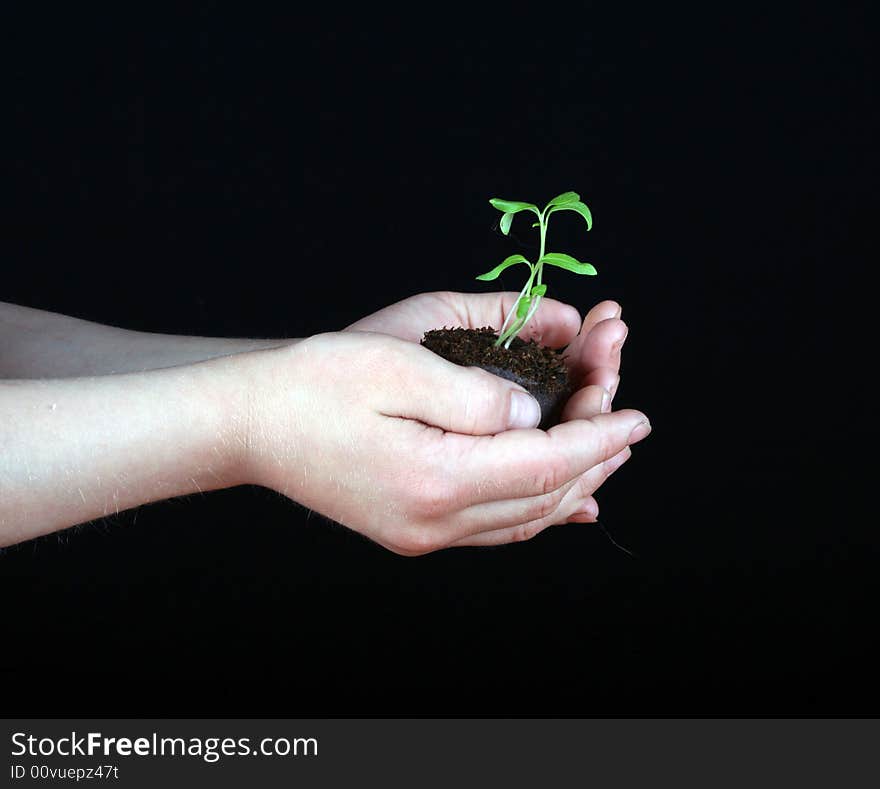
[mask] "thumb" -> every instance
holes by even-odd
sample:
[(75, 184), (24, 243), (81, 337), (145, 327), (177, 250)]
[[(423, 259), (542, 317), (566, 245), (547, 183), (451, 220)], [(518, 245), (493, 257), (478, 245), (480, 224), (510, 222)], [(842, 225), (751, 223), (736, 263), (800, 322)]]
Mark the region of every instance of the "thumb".
[(422, 347), (413, 345), (411, 349), (419, 351), (406, 360), (407, 368), (401, 372), (390, 391), (384, 414), (415, 419), (451, 432), (473, 435), (489, 435), (517, 428), (534, 428), (539, 424), (541, 416), (539, 403), (523, 387), (476, 367), (463, 367), (450, 362)]

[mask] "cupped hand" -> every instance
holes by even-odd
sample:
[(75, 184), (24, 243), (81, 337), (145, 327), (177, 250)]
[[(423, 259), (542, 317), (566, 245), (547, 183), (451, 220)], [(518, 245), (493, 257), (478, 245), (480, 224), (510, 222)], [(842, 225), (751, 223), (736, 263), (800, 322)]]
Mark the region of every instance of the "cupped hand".
[[(630, 446), (651, 431), (646, 416), (635, 409), (573, 418), (546, 431), (534, 429), (539, 417), (536, 402), (517, 385), (479, 369), (456, 366), (416, 344), (417, 330), (409, 340), (362, 330), (316, 335), (295, 345), (246, 354), (250, 406), (243, 442), (246, 447), (245, 481), (269, 487), (397, 552), (412, 556), (451, 546), (498, 544), (527, 539), (548, 526), (574, 518), (589, 503), (584, 493), (608, 474)], [(552, 336), (573, 338), (576, 326), (562, 331), (547, 324), (543, 330)], [(585, 400), (582, 409), (596, 405)]]
[[(563, 411), (561, 420), (587, 419), (609, 410), (620, 385), (621, 352), (629, 330), (621, 318), (622, 309), (616, 301), (607, 300), (596, 304), (582, 320), (576, 307), (545, 297), (535, 315), (519, 336), (526, 340), (533, 339), (552, 348), (565, 348), (564, 355), (575, 390)], [(380, 310), (347, 327), (346, 331), (366, 331), (384, 333), (418, 344), (425, 331), (442, 326), (472, 328), (487, 326), (498, 328), (520, 294), (513, 292), (476, 294), (441, 291), (415, 295)], [(628, 448), (602, 468), (589, 470), (579, 482), (574, 493), (581, 496), (583, 508), (568, 520), (574, 522), (594, 522), (598, 515), (598, 504), (592, 494), (613, 471), (620, 467), (631, 456)]]
[[(576, 307), (545, 297), (535, 315), (519, 336), (525, 340), (533, 339), (552, 348), (567, 347), (564, 354), (574, 383), (579, 388), (595, 385), (603, 387), (613, 396), (618, 388), (621, 351), (628, 329), (621, 319), (621, 306), (607, 299), (594, 306), (582, 321)], [(519, 294), (512, 292), (476, 294), (441, 291), (415, 295), (382, 309), (348, 326), (344, 331), (364, 331), (381, 333), (418, 343), (426, 331), (444, 326), (469, 328), (500, 327)], [(575, 400), (569, 418), (577, 418), (579, 408)]]

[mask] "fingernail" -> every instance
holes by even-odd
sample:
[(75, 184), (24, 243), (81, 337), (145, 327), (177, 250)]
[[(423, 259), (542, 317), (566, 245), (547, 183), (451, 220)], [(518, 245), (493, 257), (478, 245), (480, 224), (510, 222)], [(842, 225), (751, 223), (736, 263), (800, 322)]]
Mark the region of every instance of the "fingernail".
[(624, 332), (622, 336), (614, 343), (613, 348), (614, 352), (616, 353), (621, 351), (622, 347), (625, 342), (628, 335), (628, 326)]
[(534, 428), (539, 424), (541, 415), (539, 403), (527, 393), (516, 390), (511, 391), (510, 406), (509, 427), (513, 429), (520, 428)]
[(646, 420), (639, 423), (631, 432), (628, 439), (628, 443), (631, 444), (635, 443), (645, 438), (650, 433), (652, 429), (649, 421)]
[(612, 396), (610, 392), (603, 389), (602, 400), (600, 408), (601, 413), (606, 413), (610, 412), (611, 408)]

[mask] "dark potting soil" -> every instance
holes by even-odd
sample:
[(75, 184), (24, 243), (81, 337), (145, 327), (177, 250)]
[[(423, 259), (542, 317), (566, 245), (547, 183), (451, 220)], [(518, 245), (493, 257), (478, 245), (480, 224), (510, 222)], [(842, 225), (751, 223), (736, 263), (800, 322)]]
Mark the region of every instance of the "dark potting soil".
[(568, 371), (562, 357), (562, 352), (541, 345), (533, 340), (525, 341), (519, 338), (514, 339), (509, 349), (495, 346), (498, 335), (491, 327), (472, 329), (444, 328), (427, 331), (421, 342), (423, 346), (451, 362), (464, 366), (476, 366), (521, 385), (537, 399), (541, 407), (542, 417), (539, 427), (545, 429), (557, 423), (563, 407), (571, 392)]

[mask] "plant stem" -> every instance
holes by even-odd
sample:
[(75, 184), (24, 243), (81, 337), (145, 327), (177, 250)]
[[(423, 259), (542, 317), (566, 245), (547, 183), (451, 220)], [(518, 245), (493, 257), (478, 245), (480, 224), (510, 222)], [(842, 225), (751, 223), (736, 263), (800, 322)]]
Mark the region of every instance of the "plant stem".
[(513, 339), (522, 327), (522, 323), (516, 320), (505, 333), (499, 336), (499, 337), (495, 344), (497, 346), (503, 344), (508, 350)]
[(533, 272), (526, 284), (515, 300), (513, 305), (509, 311), (499, 332), (499, 338), (495, 344), (497, 348), (503, 341), (504, 331), (513, 315), (515, 314), (519, 301), (528, 288), (534, 272)]
[(520, 301), (531, 288), (533, 279), (535, 275), (535, 270), (533, 267), (531, 273), (525, 285), (516, 299), (503, 325), (498, 339), (495, 343), (496, 348), (506, 341), (505, 347), (508, 349), (513, 338), (520, 330), (524, 324), (522, 320), (518, 319), (514, 320), (505, 332), (504, 329), (511, 317), (516, 313)]
[(537, 263), (537, 285), (542, 284), (542, 270), (543, 266), (542, 259), (544, 257), (545, 251), (546, 234), (549, 221), (549, 213), (547, 214), (545, 222), (545, 214), (542, 212), (540, 219), (540, 246), (539, 255)]
[(523, 326), (525, 326), (531, 319), (537, 310), (540, 304), (542, 297), (540, 296), (536, 296), (532, 305), (531, 306), (529, 311), (523, 321)]
[(507, 315), (499, 333), (498, 339), (495, 343), (496, 348), (504, 343), (505, 348), (509, 349), (514, 337), (519, 333), (532, 317), (540, 304), (541, 297), (537, 296), (531, 300), (529, 311), (523, 319), (514, 320), (510, 327), (505, 330), (511, 318), (516, 312), (520, 301), (531, 289), (533, 280), (537, 279), (536, 285), (542, 285), (542, 273), (543, 265), (541, 261), (545, 253), (546, 237), (549, 216), (549, 212), (542, 212), (539, 218), (540, 244), (539, 257), (525, 285)]

